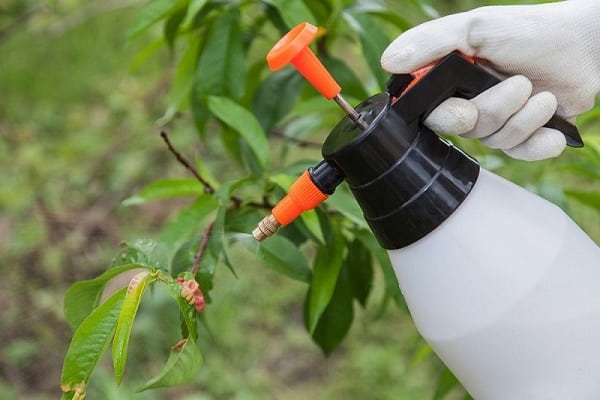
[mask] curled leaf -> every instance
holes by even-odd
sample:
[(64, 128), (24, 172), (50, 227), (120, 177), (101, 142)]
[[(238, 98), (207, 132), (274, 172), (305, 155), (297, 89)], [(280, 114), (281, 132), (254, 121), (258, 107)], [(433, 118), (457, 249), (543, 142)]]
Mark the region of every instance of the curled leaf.
[(142, 271), (131, 279), (118, 319), (112, 346), (112, 355), (116, 381), (120, 384), (125, 367), (128, 347), (132, 326), (140, 303), (148, 284), (156, 280), (156, 275), (152, 274), (147, 271)]

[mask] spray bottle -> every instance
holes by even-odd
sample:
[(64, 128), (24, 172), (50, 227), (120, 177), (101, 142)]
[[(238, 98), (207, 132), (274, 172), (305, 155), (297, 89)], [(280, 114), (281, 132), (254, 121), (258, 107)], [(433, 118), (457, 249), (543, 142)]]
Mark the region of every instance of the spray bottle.
[[(473, 158), (427, 129), (422, 122), (431, 111), (451, 95), (470, 99), (500, 81), (460, 53), (453, 53), (436, 63), (414, 73), (392, 76), (386, 93), (377, 94), (354, 108), (343, 99), (340, 88), (308, 47), (316, 33), (316, 27), (305, 23), (294, 28), (275, 45), (266, 58), (270, 67), (277, 70), (291, 62), (326, 98), (335, 100), (347, 115), (333, 129), (322, 146), (323, 161), (303, 174), (280, 202), (252, 233), (261, 242), (305, 211), (314, 208), (326, 199), (343, 180), (347, 182), (379, 244), (387, 250), (404, 297), (419, 332), (474, 398), (480, 400), (535, 399), (600, 399), (600, 248), (557, 206), (480, 167)], [(583, 143), (575, 127), (555, 115), (546, 125), (564, 133), (569, 146), (581, 147)]]

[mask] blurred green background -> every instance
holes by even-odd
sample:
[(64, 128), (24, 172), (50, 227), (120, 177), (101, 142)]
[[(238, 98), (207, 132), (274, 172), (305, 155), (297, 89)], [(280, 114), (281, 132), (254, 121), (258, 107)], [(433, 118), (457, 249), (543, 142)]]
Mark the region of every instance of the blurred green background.
[[(67, 287), (75, 281), (94, 277), (109, 266), (121, 241), (146, 236), (156, 231), (183, 203), (179, 200), (168, 200), (127, 208), (119, 203), (153, 180), (185, 174), (161, 143), (157, 121), (164, 113), (175, 57), (165, 47), (143, 59), (139, 54), (161, 34), (159, 26), (126, 44), (126, 33), (144, 2), (139, 0), (105, 1), (61, 0), (52, 1), (4, 0), (0, 5), (0, 273), (0, 399), (52, 399), (60, 396), (60, 371), (71, 333), (62, 315), (62, 298)], [(302, 302), (306, 287), (249, 262), (239, 253), (238, 279), (227, 273), (217, 275), (212, 304), (206, 310), (201, 330), (205, 363), (194, 385), (133, 395), (133, 388), (160, 370), (169, 349), (164, 344), (177, 341), (177, 314), (166, 301), (166, 294), (157, 291), (145, 301), (135, 326), (125, 384), (116, 388), (109, 359), (103, 361), (91, 380), (89, 399), (417, 399), (432, 399), (443, 367), (419, 337), (406, 313), (398, 308), (360, 310), (345, 342), (326, 359), (311, 341), (302, 322)], [(569, 149), (561, 160), (536, 163), (513, 162), (472, 143), (464, 143), (486, 166), (563, 206), (596, 241), (600, 243), (600, 216), (596, 200), (567, 195), (582, 188), (600, 190), (590, 175), (572, 173), (587, 167), (595, 155), (593, 146), (580, 155)], [(195, 135), (193, 123), (184, 116), (170, 126), (172, 139), (189, 154), (202, 154), (211, 159)], [(469, 9), (479, 5), (517, 3), (456, 0), (426, 2), (442, 14)], [(598, 145), (598, 110), (582, 118), (578, 124), (590, 140)], [(387, 4), (415, 24), (428, 17), (400, 1)], [(444, 398), (461, 400), (465, 395), (459, 387)], [(401, 32), (388, 28), (390, 39)], [(213, 154), (215, 165), (225, 161)]]

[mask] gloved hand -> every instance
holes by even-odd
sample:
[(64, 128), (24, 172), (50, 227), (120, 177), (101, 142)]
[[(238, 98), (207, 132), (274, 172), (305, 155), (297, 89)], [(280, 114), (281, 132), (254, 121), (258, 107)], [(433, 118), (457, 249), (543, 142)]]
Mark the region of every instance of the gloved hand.
[(392, 73), (409, 73), (438, 59), (455, 50), (477, 58), (479, 63), (501, 78), (510, 77), (471, 100), (450, 98), (434, 110), (424, 123), (435, 132), (477, 138), (490, 147), (501, 149), (513, 158), (535, 160), (558, 156), (567, 145), (564, 136), (556, 130), (542, 127), (556, 111), (559, 116), (573, 121), (574, 117), (592, 108), (596, 96), (600, 91), (600, 0), (569, 0), (561, 2), (537, 5), (483, 7), (468, 12), (452, 15), (424, 23), (407, 31), (392, 42), (382, 55), (381, 61), (383, 68)]

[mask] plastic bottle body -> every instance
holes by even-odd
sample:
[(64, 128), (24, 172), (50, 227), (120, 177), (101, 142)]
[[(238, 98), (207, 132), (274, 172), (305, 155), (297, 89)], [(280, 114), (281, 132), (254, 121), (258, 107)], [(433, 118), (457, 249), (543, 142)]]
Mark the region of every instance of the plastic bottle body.
[(456, 211), (433, 232), (413, 244), (389, 253), (399, 283), (416, 325), (422, 335), (476, 400), (564, 399), (600, 400), (600, 263), (600, 248), (558, 207), (487, 171), (482, 170), (479, 178), (470, 194)]

